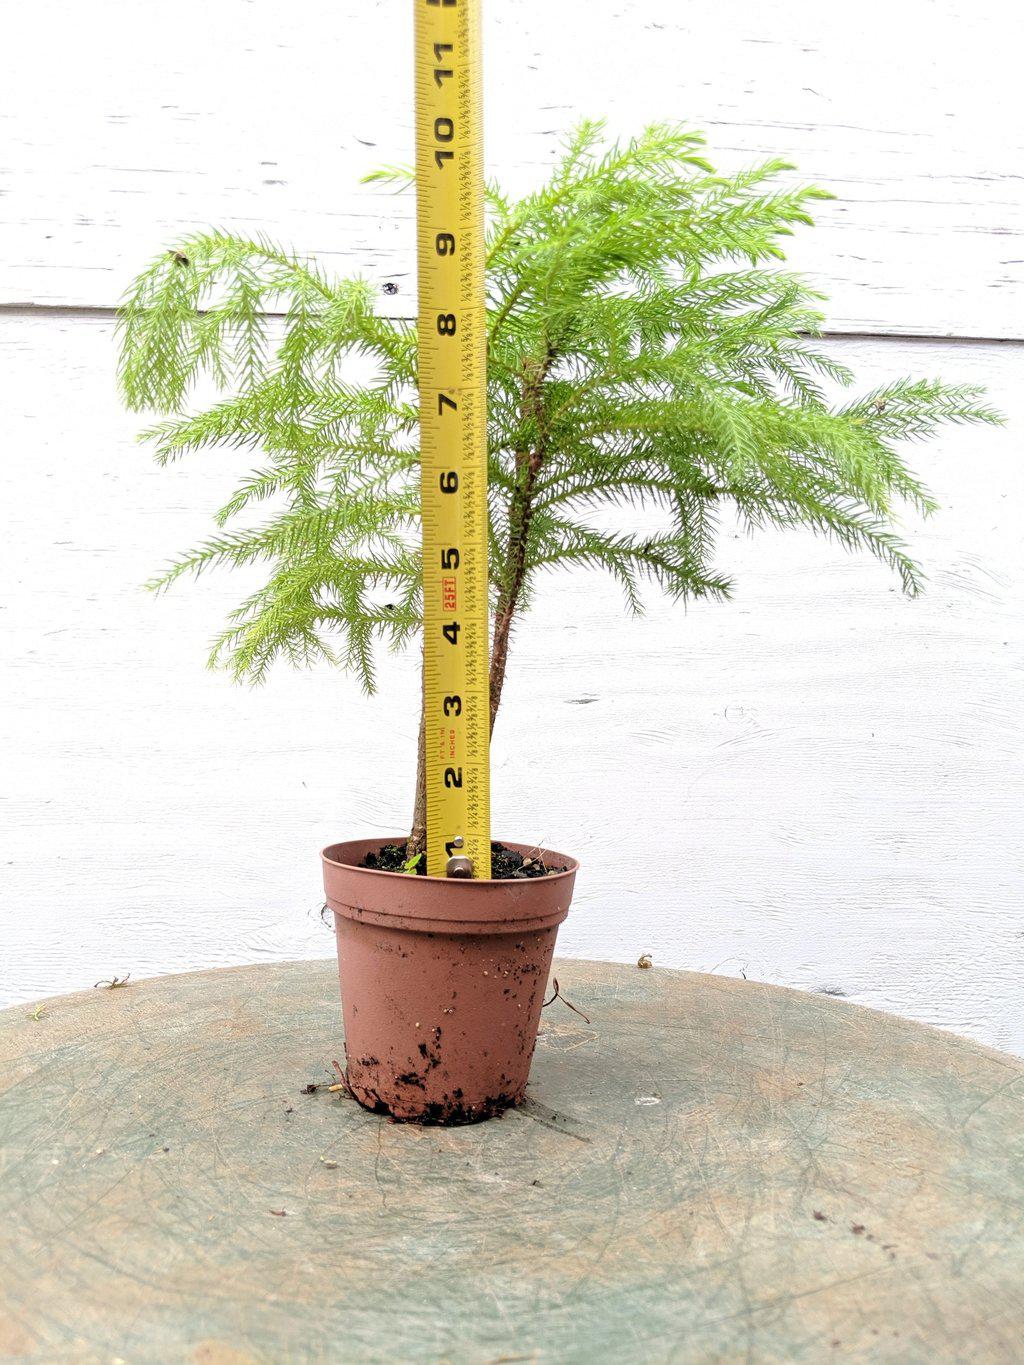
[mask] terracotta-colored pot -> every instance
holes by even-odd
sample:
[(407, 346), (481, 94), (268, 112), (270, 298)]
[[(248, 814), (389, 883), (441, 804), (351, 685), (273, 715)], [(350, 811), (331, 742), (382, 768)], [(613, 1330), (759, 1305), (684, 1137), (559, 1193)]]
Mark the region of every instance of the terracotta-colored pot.
[[(388, 873), (357, 865), (386, 841), (378, 838), (334, 844), (321, 853), (327, 904), (334, 913), (345, 1031), (348, 1085), (353, 1096), (366, 1107), (406, 1121), (448, 1124), (475, 1122), (493, 1116), (520, 1102), (524, 1095), (559, 923), (567, 916), (578, 863), (562, 854), (540, 850), (546, 864), (566, 867), (563, 873), (525, 880), (457, 880)], [(523, 854), (539, 851), (528, 845), (506, 844)]]

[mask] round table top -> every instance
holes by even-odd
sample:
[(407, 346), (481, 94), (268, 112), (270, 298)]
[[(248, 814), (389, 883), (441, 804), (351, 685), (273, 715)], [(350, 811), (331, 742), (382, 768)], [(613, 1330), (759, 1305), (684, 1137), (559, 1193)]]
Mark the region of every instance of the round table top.
[(947, 1034), (831, 999), (729, 978), (575, 961), (556, 964), (562, 991), (590, 1020), (555, 1002), (545, 1012), (526, 1104), (502, 1119), (456, 1130), (394, 1125), (321, 1088), (343, 1048), (335, 964), (319, 961), (186, 974), (90, 991), (0, 1013), (0, 1356), (87, 1361), (701, 1361), (719, 1359), (818, 1361), (832, 1353), (907, 1360), (1020, 1360), (1024, 1314), (1024, 1063)]

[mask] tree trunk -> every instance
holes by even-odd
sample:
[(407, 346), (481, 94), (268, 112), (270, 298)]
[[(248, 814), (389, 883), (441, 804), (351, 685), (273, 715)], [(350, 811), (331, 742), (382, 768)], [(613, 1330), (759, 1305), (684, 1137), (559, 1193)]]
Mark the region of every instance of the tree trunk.
[(495, 617), (489, 675), (489, 718), (490, 730), (492, 734), (501, 699), (506, 669), (511, 626), (514, 615), (514, 605), (510, 604), (506, 606), (499, 602)]
[[(425, 705), (421, 699), (414, 806), (411, 828), (406, 854), (411, 857), (418, 853), (426, 853), (426, 726)], [(514, 615), (514, 608), (496, 613), (489, 673), (489, 725), (492, 732), (500, 703), (504, 680), (511, 623)]]
[(507, 585), (500, 594), (495, 617), (489, 676), (490, 727), (492, 731), (500, 703), (505, 676), (510, 635), (526, 573), (527, 548), (536, 479), (542, 460), (542, 452), (538, 450), (526, 456), (523, 462), (523, 479), (514, 492), (510, 514)]
[[(517, 479), (509, 511), (508, 579), (500, 594), (495, 616), (489, 670), (489, 726), (492, 733), (503, 690), (511, 631), (526, 573), (527, 547), (536, 480), (546, 453), (542, 388), (555, 353), (549, 346), (545, 359), (530, 367), (524, 367), (522, 404), (524, 413), (536, 422), (537, 432), (536, 449), (519, 451), (516, 455)], [(421, 705), (416, 793), (412, 827), (408, 847), (409, 856), (424, 851), (426, 844), (426, 729), (425, 710)]]
[[(532, 510), (533, 489), (541, 462), (540, 454), (532, 454), (526, 458), (524, 482), (514, 494), (509, 549), (510, 578), (508, 587), (500, 596), (495, 616), (489, 670), (489, 727), (492, 734), (503, 691), (511, 631), (525, 577), (527, 541)], [(425, 851), (426, 843), (426, 761), (425, 754), (426, 728), (425, 711), (421, 704), (416, 792), (412, 827), (408, 847), (409, 856)]]

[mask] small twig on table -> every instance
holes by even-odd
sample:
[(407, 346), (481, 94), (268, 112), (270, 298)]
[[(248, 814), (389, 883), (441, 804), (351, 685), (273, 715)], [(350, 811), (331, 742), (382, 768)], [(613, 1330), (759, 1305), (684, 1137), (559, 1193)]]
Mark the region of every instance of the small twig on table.
[(350, 1087), (344, 1070), (336, 1059), (331, 1062), (339, 1077), (339, 1083), (333, 1084), (327, 1087), (328, 1093), (335, 1093), (343, 1091), (352, 1096), (352, 1092)]
[(557, 978), (553, 978), (552, 983), (553, 989), (553, 993), (549, 1000), (544, 1001), (542, 1008), (545, 1008), (557, 999), (561, 999), (565, 1005), (583, 1018), (586, 1023), (591, 1024), (589, 1018), (579, 1009), (568, 1000), (560, 991), (559, 984)]
[(301, 1093), (309, 1095), (317, 1093), (321, 1090), (331, 1093), (336, 1093), (342, 1091), (352, 1094), (345, 1072), (337, 1060), (333, 1060), (332, 1064), (340, 1079), (338, 1083), (312, 1082), (303, 1087)]

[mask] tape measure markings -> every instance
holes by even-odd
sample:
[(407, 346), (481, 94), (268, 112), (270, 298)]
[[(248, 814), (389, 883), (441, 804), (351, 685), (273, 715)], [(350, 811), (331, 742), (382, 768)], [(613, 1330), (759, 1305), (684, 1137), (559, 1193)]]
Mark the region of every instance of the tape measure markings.
[(486, 386), (486, 346), (479, 0), (415, 0), (416, 168), (419, 298), (418, 319), (424, 599), (424, 701), (426, 718), (427, 874), (444, 877), (449, 857), (459, 853), (471, 859), (474, 877), (490, 876)]

